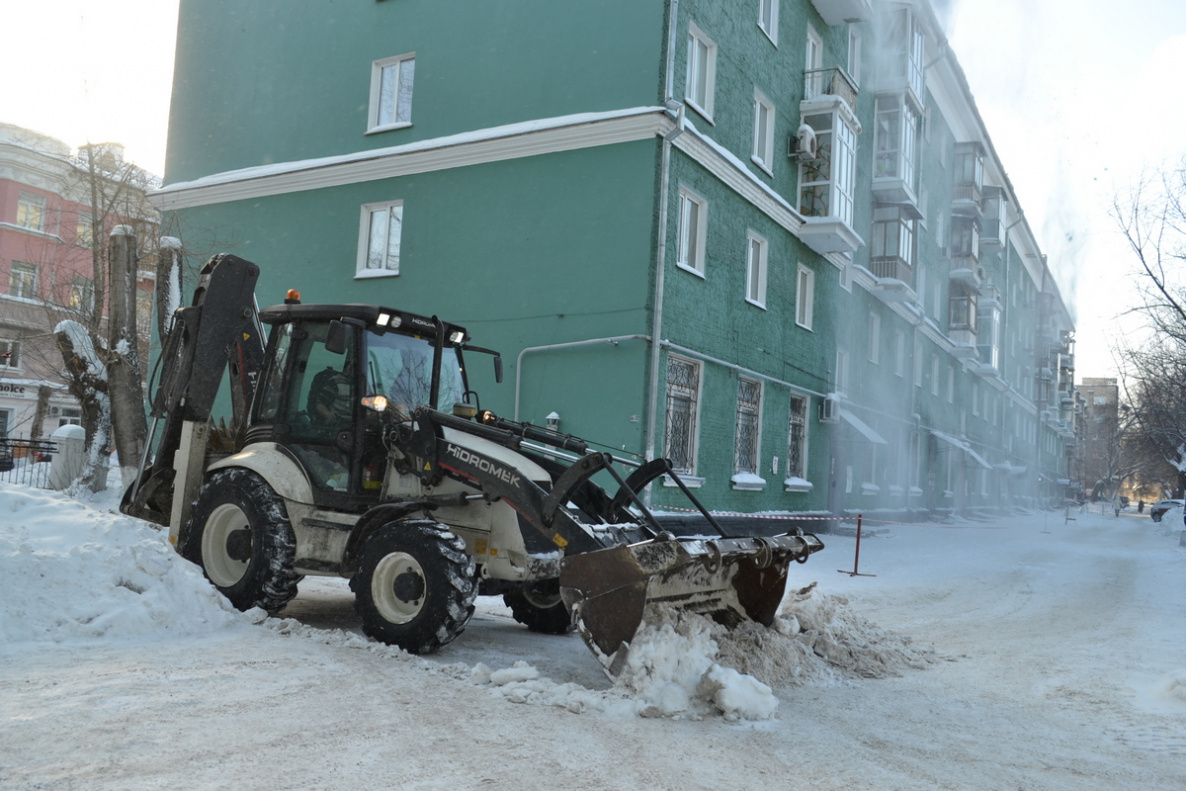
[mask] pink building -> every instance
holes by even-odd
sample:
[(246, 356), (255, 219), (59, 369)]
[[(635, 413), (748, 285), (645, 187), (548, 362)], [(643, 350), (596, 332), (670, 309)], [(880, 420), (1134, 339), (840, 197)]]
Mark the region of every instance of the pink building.
[[(62, 358), (54, 342), (53, 329), (63, 319), (78, 318), (93, 310), (96, 288), (94, 280), (93, 241), (105, 246), (107, 233), (118, 224), (135, 227), (139, 239), (155, 239), (159, 222), (139, 189), (120, 205), (126, 210), (111, 212), (100, 219), (101, 231), (95, 229), (87, 170), (66, 144), (54, 138), (0, 122), (0, 436), (46, 436), (61, 425), (79, 422), (80, 408), (66, 388)], [(141, 349), (146, 352), (151, 324), (153, 272), (139, 272), (139, 319), (145, 339)], [(109, 172), (122, 165), (122, 145), (106, 144), (88, 150)], [(151, 263), (142, 258), (141, 267)]]

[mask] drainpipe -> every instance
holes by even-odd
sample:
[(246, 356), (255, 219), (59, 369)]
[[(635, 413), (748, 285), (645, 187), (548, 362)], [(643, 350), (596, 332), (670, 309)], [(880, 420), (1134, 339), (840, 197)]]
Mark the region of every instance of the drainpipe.
[[(681, 103), (678, 107), (675, 128), (663, 137), (662, 144), (660, 190), (658, 210), (657, 246), (655, 260), (655, 278), (649, 377), (649, 401), (646, 412), (645, 437), (645, 459), (655, 458), (659, 396), (658, 392), (662, 355), (661, 343), (669, 203), (671, 143), (683, 131), (684, 109)], [(670, 0), (669, 11), (664, 103), (670, 113), (676, 103), (674, 97), (674, 68), (679, 9), (679, 0)], [(644, 502), (648, 507), (651, 502), (651, 490), (648, 486), (643, 495)]]

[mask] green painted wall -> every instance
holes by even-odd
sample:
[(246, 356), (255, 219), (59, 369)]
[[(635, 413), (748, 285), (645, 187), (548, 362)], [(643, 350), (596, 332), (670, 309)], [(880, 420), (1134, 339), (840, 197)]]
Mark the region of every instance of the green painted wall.
[[(306, 302), (375, 302), (441, 316), (468, 327), (476, 344), (506, 351), (505, 383), (494, 386), (491, 366), (479, 355), (472, 362), (484, 407), (508, 415), (513, 412), (516, 353), (524, 347), (628, 334), (649, 334), (648, 305), (654, 210), (653, 177), (656, 142), (643, 141), (185, 210), (181, 215), (186, 247), (199, 261), (216, 252), (231, 252), (258, 263), (263, 268), (258, 288), (261, 304), (280, 303), (287, 288), (299, 287)], [(619, 448), (642, 450), (640, 407), (645, 386), (645, 342), (525, 357), (520, 417), (542, 424), (548, 411), (561, 412), (567, 432), (584, 433)], [(361, 204), (394, 199), (405, 200), (400, 275), (389, 278), (354, 280)]]
[[(666, 3), (662, 0), (396, 0), (333, 4), (318, 0), (287, 0), (277, 3), (230, 0), (182, 0), (165, 180), (174, 183), (228, 170), (392, 146), (526, 120), (659, 104)], [(413, 51), (416, 56), (412, 127), (366, 135), (372, 61)]]

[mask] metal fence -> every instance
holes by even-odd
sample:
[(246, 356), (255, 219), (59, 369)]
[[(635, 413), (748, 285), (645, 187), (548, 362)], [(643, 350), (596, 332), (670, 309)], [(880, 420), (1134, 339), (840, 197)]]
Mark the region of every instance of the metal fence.
[(53, 456), (58, 450), (57, 443), (43, 438), (34, 439), (13, 435), (0, 437), (0, 483), (22, 484), (43, 488), (48, 488), (49, 473)]

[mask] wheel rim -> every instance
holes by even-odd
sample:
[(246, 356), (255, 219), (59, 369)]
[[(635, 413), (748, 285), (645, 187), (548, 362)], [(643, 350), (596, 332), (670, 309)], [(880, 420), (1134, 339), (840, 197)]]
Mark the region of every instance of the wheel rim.
[(526, 585), (523, 590), (523, 597), (533, 606), (540, 609), (548, 609), (561, 603), (561, 596), (557, 585), (554, 592), (549, 589), (554, 586), (548, 585)]
[(402, 624), (413, 620), (423, 608), (426, 588), (426, 582), (422, 565), (412, 556), (401, 551), (385, 556), (377, 565), (371, 581), (371, 595), (379, 614), (390, 623)]
[[(248, 518), (238, 506), (224, 503), (213, 510), (203, 530), (201, 552), (204, 569), (213, 583), (220, 588), (228, 588), (239, 582), (245, 575), (249, 564), (251, 528)], [(247, 547), (247, 559), (239, 559), (236, 555), (242, 555), (242, 547)]]

